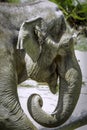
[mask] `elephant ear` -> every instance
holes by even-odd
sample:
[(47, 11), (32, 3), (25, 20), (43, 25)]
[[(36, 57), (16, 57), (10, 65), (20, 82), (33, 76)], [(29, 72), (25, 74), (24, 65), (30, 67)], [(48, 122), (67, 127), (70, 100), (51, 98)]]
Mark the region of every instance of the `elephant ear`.
[(41, 51), (41, 46), (36, 35), (35, 34), (35, 27), (38, 26), (41, 28), (43, 19), (41, 17), (37, 17), (26, 21), (21, 25), (18, 37), (17, 49), (24, 49), (29, 56), (30, 56), (34, 63), (35, 62), (38, 60), (38, 59), (40, 55)]

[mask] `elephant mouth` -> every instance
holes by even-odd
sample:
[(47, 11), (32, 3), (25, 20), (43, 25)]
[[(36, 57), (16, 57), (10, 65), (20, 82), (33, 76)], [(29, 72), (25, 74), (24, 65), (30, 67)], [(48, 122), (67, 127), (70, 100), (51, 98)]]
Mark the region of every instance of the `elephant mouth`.
[(54, 73), (52, 73), (47, 83), (48, 83), (49, 88), (52, 93), (55, 94), (58, 92), (58, 87), (59, 81), (58, 83), (59, 79), (59, 76), (57, 68), (56, 68)]
[(55, 94), (57, 93), (58, 89), (58, 84), (57, 80), (54, 84), (53, 82), (55, 81), (52, 82), (51, 80), (51, 83), (48, 83), (49, 88), (52, 93)]

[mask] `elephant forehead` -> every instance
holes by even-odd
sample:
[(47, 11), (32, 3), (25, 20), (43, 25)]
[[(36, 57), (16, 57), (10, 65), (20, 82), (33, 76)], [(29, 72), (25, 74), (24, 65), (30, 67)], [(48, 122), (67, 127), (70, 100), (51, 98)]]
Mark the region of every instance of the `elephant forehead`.
[[(29, 18), (31, 19), (31, 17), (37, 17), (37, 16), (41, 17), (45, 20), (48, 25), (48, 29), (52, 28), (50, 27), (53, 26), (51, 27), (55, 26), (55, 24), (59, 26), (59, 24), (60, 26), (63, 20), (62, 19), (63, 16), (64, 18), (63, 14), (59, 9), (57, 5), (51, 2), (46, 0), (47, 1), (42, 1), (37, 4), (36, 4), (32, 6), (29, 7), (31, 8), (27, 7), (28, 14), (30, 14)], [(57, 20), (57, 24), (56, 22)]]
[[(51, 3), (51, 5), (48, 1), (47, 3), (43, 2), (40, 7), (42, 7), (44, 8), (40, 8), (38, 9), (42, 11), (41, 14), (42, 16), (46, 21), (47, 22), (49, 23), (52, 19), (56, 19), (57, 18), (61, 19), (60, 16), (63, 15), (62, 13), (55, 4)], [(44, 6), (45, 7), (43, 7), (43, 6)]]
[(51, 28), (56, 26), (57, 29), (59, 29), (59, 26), (60, 28), (62, 22), (65, 22), (63, 21), (63, 17), (64, 17), (62, 12), (60, 11), (56, 5), (56, 4), (51, 3), (47, 2), (48, 3), (43, 2), (43, 4), (42, 2), (40, 7), (42, 8), (39, 8), (39, 10), (41, 13), (40, 12), (41, 17), (45, 20), (47, 24), (48, 30), (52, 29)]

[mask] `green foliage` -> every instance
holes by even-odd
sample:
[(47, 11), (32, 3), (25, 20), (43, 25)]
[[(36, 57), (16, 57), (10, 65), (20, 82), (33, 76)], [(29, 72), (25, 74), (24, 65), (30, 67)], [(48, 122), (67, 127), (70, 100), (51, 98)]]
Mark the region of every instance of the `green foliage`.
[(81, 3), (77, 0), (49, 0), (56, 3), (57, 5), (58, 3), (58, 6), (63, 12), (67, 20), (70, 24), (70, 25), (78, 27), (76, 26), (78, 25), (85, 24), (86, 26), (87, 22), (87, 2), (83, 3)]
[(19, 3), (21, 1), (19, 0), (8, 0), (9, 3)]

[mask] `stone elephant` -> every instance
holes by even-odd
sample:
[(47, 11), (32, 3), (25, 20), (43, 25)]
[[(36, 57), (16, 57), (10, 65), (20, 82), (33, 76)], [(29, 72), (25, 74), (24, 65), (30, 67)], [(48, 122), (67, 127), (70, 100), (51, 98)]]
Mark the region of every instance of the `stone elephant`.
[(36, 94), (31, 95), (27, 102), (28, 109), (32, 117), (40, 124), (47, 127), (56, 127), (62, 124), (69, 118), (73, 111), (75, 107), (79, 97), (81, 88), (81, 84), (82, 80), (81, 71), (74, 53), (73, 37), (71, 36), (68, 37), (65, 32), (66, 30), (66, 23), (64, 17), (62, 13), (55, 4), (50, 2), (46, 0), (40, 0), (32, 2), (21, 4), (14, 4), (16, 5), (5, 3), (0, 3), (0, 129), (7, 130), (37, 130), (37, 129), (28, 118), (25, 114), (21, 107), (18, 96), (17, 91), (17, 84), (18, 84), (30, 78), (39, 82), (44, 82), (48, 83), (49, 88), (51, 92), (55, 94), (57, 90), (57, 82), (59, 78), (59, 99), (56, 107), (54, 111), (51, 115), (47, 114), (41, 109), (42, 105), (42, 101), (40, 96)]

